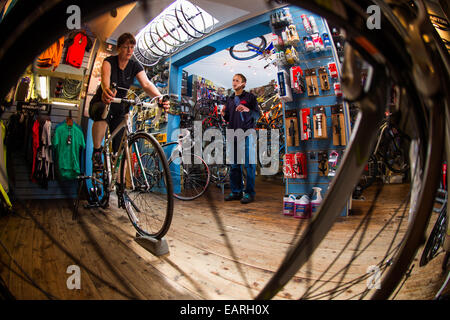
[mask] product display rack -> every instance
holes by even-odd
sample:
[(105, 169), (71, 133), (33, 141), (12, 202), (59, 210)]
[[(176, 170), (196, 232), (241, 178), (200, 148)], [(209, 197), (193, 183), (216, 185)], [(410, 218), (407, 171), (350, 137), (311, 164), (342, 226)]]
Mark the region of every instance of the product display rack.
[[(294, 168), (293, 175), (286, 174), (285, 166), (286, 189), (285, 193), (300, 196), (307, 194), (311, 196), (313, 187), (320, 187), (324, 197), (334, 176), (333, 172), (342, 158), (347, 142), (350, 136), (350, 121), (348, 104), (343, 101), (340, 91), (340, 64), (332, 35), (326, 21), (322, 18), (303, 9), (289, 6), (273, 12), (290, 11), (291, 20), (298, 34), (299, 42), (292, 44), (298, 54), (298, 59), (286, 61), (278, 64), (279, 71), (284, 72), (286, 90), (283, 105), (287, 157), (282, 165), (289, 166), (289, 154), (294, 154), (291, 164)], [(330, 42), (327, 50), (307, 52), (303, 38), (311, 35), (305, 28), (302, 19), (303, 15), (314, 17), (320, 38), (326, 33)], [(291, 67), (300, 67), (303, 73), (303, 93), (296, 92), (291, 85)], [(272, 32), (280, 38), (287, 25), (274, 25), (272, 20)], [(331, 76), (328, 65), (333, 62), (336, 66), (335, 77)], [(292, 46), (280, 45), (276, 41), (278, 52), (284, 51)], [(347, 216), (350, 202), (340, 215)], [(317, 118), (324, 120), (318, 130), (317, 125)], [(306, 112), (310, 114), (305, 119), (302, 115)], [(305, 141), (303, 135), (310, 135)], [(283, 85), (279, 82), (280, 87), (283, 92)], [(321, 81), (323, 75), (327, 81)], [(340, 135), (336, 132), (340, 128)], [(337, 162), (334, 156), (338, 155)], [(324, 112), (324, 118), (320, 115)]]

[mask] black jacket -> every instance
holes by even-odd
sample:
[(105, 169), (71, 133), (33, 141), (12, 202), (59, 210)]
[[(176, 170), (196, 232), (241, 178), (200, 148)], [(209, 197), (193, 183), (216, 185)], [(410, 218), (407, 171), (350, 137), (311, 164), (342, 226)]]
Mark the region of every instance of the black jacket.
[(242, 112), (236, 111), (236, 107), (240, 104), (235, 102), (235, 93), (228, 97), (226, 102), (225, 117), (224, 115), (225, 120), (229, 122), (228, 128), (233, 129), (241, 129), (245, 130), (255, 128), (256, 119), (259, 114), (257, 106), (257, 102), (256, 98), (253, 94), (246, 91), (243, 91), (239, 98), (241, 104), (249, 108), (251, 112)]

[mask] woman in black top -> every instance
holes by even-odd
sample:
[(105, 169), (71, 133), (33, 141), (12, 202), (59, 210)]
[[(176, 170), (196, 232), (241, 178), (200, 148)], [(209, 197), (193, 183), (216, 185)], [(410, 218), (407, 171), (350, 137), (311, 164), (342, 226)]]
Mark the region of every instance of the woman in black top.
[[(137, 61), (131, 60), (132, 55), (135, 47), (136, 41), (133, 35), (129, 33), (124, 33), (118, 38), (117, 45), (118, 55), (108, 57), (103, 61), (101, 73), (101, 84), (90, 103), (89, 112), (89, 116), (94, 122), (92, 129), (92, 134), (94, 147), (93, 160), (93, 170), (102, 170), (101, 144), (108, 124), (111, 132), (120, 124), (128, 110), (119, 104), (111, 103), (112, 99), (116, 97), (122, 98), (126, 96), (127, 90), (131, 85), (136, 77), (145, 92), (151, 97), (160, 96), (161, 94), (157, 88), (150, 82), (142, 66)], [(121, 132), (113, 140), (113, 151), (117, 152), (121, 139)], [(117, 83), (118, 90), (111, 90), (111, 83)], [(169, 108), (169, 101), (163, 103), (166, 110)], [(106, 107), (110, 103), (109, 111), (107, 114)]]

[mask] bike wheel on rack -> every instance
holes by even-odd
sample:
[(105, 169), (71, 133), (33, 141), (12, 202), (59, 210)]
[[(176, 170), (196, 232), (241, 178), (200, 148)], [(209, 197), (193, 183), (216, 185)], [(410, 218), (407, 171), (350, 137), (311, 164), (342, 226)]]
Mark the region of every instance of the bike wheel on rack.
[(129, 154), (131, 158), (121, 162), (120, 173), (121, 181), (120, 188), (123, 195), (124, 205), (131, 222), (140, 235), (153, 237), (160, 240), (168, 231), (172, 220), (173, 212), (173, 189), (172, 180), (167, 160), (163, 150), (157, 140), (152, 136), (146, 133), (140, 132), (133, 135), (129, 140)]
[(259, 37), (255, 38), (230, 47), (229, 50), (231, 57), (237, 60), (249, 60), (258, 56), (261, 52), (265, 50), (267, 42), (264, 36)]
[(394, 128), (390, 129), (388, 128), (385, 132), (385, 136), (381, 143), (379, 152), (382, 157), (385, 164), (392, 172), (397, 173), (404, 173), (408, 171), (409, 167), (407, 151), (409, 147), (409, 142), (405, 136), (397, 132)]

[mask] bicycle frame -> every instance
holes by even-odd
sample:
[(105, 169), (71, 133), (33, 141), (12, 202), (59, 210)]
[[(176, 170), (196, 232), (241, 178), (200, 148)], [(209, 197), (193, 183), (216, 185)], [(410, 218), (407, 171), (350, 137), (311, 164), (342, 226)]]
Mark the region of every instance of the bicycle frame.
[[(120, 167), (121, 162), (131, 158), (128, 142), (128, 138), (132, 132), (131, 127), (131, 123), (129, 120), (129, 115), (127, 114), (125, 118), (111, 134), (106, 139), (104, 143), (107, 149), (106, 156), (106, 162), (108, 179), (110, 182), (109, 186), (111, 191), (117, 180), (117, 176), (116, 174)], [(125, 128), (119, 148), (117, 153), (117, 157), (112, 163), (110, 158), (111, 154), (109, 146), (113, 139), (123, 128)], [(148, 180), (143, 166), (138, 147), (136, 145), (136, 150), (138, 163), (144, 178), (146, 187), (149, 188)], [(133, 175), (132, 170), (132, 165), (127, 166), (129, 172), (128, 172), (131, 178)], [(136, 188), (135, 187), (133, 179), (129, 179), (131, 180), (132, 189)], [(123, 154), (125, 154), (125, 159), (123, 159)]]

